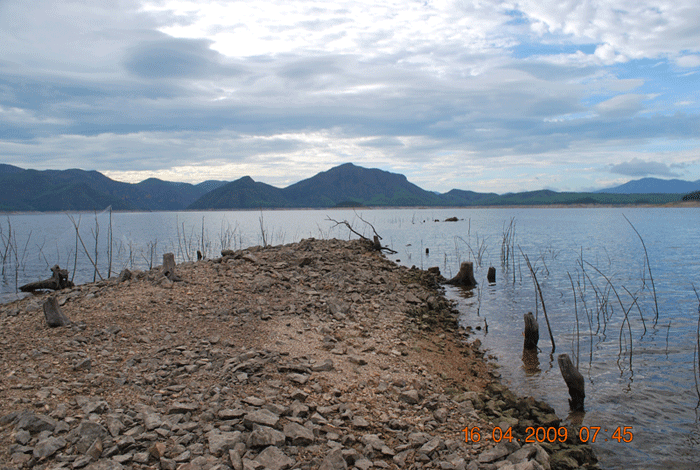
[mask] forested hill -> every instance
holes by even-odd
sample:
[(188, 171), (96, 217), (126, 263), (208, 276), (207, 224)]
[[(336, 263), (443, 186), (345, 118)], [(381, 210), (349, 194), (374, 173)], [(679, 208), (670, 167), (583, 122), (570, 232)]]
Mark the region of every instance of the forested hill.
[(544, 190), (505, 194), (481, 193), (459, 189), (440, 194), (425, 190), (407, 180), (406, 176), (377, 169), (370, 169), (347, 163), (315, 175), (284, 188), (277, 188), (245, 176), (234, 181), (208, 181), (198, 184), (170, 182), (152, 178), (133, 184), (115, 181), (96, 171), (87, 171), (78, 169), (41, 171), (0, 164), (0, 211), (61, 211), (102, 210), (110, 205), (115, 210), (153, 211), (172, 210), (211, 210), (234, 209), (354, 207), (365, 206), (381, 207), (440, 206), (456, 207), (521, 205), (640, 204), (660, 204), (679, 201), (685, 196), (681, 193), (648, 193), (623, 194), (614, 191), (608, 192), (575, 193)]

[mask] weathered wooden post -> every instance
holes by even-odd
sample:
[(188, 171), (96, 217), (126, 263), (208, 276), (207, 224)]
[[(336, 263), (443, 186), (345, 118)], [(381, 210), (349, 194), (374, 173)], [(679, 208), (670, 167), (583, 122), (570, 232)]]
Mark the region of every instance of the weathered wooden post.
[(464, 287), (475, 287), (477, 283), (474, 276), (473, 267), (473, 262), (466, 261), (461, 263), (460, 269), (457, 275), (453, 278), (445, 283)]
[(532, 312), (529, 312), (524, 315), (525, 328), (524, 333), (524, 343), (523, 350), (537, 350), (539, 338), (539, 330), (538, 323), (534, 316)]
[(495, 267), (490, 267), (488, 268), (487, 277), (487, 281), (490, 283), (495, 283), (496, 281), (496, 271)]
[(564, 380), (568, 387), (570, 396), (569, 402), (571, 411), (584, 411), (584, 401), (585, 397), (584, 382), (584, 378), (578, 370), (573, 364), (571, 360), (567, 354), (560, 354), (558, 357), (558, 364)]
[(51, 296), (44, 302), (43, 307), (44, 312), (47, 323), (49, 327), (57, 327), (68, 326), (72, 323), (62, 311), (61, 311), (55, 296)]

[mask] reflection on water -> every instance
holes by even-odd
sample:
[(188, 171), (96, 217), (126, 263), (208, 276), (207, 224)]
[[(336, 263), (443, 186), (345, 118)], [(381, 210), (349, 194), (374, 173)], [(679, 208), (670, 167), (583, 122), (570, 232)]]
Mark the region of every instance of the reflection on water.
[[(485, 349), (498, 358), (503, 378), (516, 393), (549, 401), (560, 417), (605, 429), (633, 426), (634, 439), (631, 443), (596, 442), (594, 446), (604, 468), (696, 468), (700, 467), (698, 419), (694, 348), (697, 340), (698, 302), (692, 287), (700, 284), (700, 209), (643, 208), (581, 209), (515, 209), (442, 209), (364, 210), (359, 214), (381, 233), (384, 244), (399, 252), (390, 258), (424, 269), (437, 265), (447, 279), (455, 275), (462, 261), (473, 260), (478, 288), (463, 292), (448, 286), (447, 295), (457, 301), (463, 325), (472, 327)], [(197, 248), (212, 258), (224, 247), (235, 249), (261, 244), (291, 243), (304, 238), (349, 238), (349, 232), (328, 222), (327, 218), (349, 221), (360, 233), (372, 234), (352, 210), (251, 211), (113, 214), (113, 275), (125, 267), (143, 270), (170, 250), (179, 262), (194, 258)], [(14, 293), (16, 285), (48, 277), (51, 265), (74, 266), (77, 283), (91, 281), (95, 270), (79, 246), (77, 258), (75, 230), (65, 214), (11, 216), (22, 266), (19, 270), (3, 263), (0, 284), (2, 294)], [(542, 307), (536, 299), (533, 282), (519, 250), (528, 255), (543, 293), (557, 353), (567, 353), (578, 365), (586, 384), (586, 414), (569, 415), (568, 390), (562, 379), (548, 334), (541, 334), (538, 353), (523, 354), (523, 314), (533, 310), (543, 331)], [(81, 229), (82, 240), (97, 245), (101, 274), (107, 274), (107, 214), (83, 214)], [(644, 239), (650, 258), (647, 266), (640, 240), (623, 216), (627, 217)], [(496, 284), (489, 284), (485, 277), (489, 266), (497, 268)], [(99, 241), (92, 240), (96, 222), (100, 227)], [(448, 217), (458, 217), (458, 222), (440, 223)], [(505, 238), (511, 242), (509, 250), (502, 249)], [(502, 263), (503, 253), (508, 253), (507, 267)], [(653, 272), (653, 289), (649, 269)]]
[(522, 354), (522, 366), (525, 376), (535, 376), (541, 373), (538, 350), (528, 349), (523, 349)]

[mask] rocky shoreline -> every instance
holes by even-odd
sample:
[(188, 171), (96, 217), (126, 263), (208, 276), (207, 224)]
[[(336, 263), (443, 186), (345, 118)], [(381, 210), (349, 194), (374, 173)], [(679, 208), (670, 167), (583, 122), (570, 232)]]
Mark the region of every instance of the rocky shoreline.
[[(290, 245), (244, 249), (219, 258), (178, 265), (176, 283), (156, 269), (146, 272), (124, 273), (118, 278), (0, 305), (0, 469), (144, 469), (181, 470), (382, 469), (543, 469), (598, 468), (591, 448), (574, 440), (578, 433), (569, 428), (566, 442), (535, 439), (526, 428), (559, 429), (560, 421), (550, 406), (530, 398), (519, 398), (502, 385), (467, 332), (457, 329), (456, 312), (442, 294), (439, 273), (401, 267), (383, 257), (363, 241), (305, 240)], [(41, 307), (49, 295), (55, 295), (63, 313), (73, 322), (68, 327), (48, 328)]]

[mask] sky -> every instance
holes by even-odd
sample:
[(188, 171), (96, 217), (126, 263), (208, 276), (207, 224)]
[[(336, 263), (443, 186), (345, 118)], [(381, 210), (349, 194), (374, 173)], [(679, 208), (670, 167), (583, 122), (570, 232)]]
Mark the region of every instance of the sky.
[(246, 176), (281, 188), (345, 162), (400, 173), (424, 189), (441, 192), (457, 189), (500, 193), (533, 190), (589, 191), (644, 177), (700, 179), (700, 3), (695, 0), (598, 0), (314, 1), (276, 0), (52, 1), (0, 0), (0, 162), (25, 168), (97, 170), (116, 180), (136, 183), (150, 177), (193, 183), (214, 179), (231, 181)]

